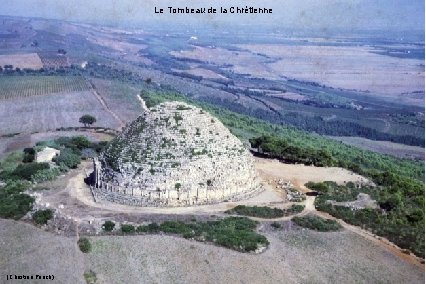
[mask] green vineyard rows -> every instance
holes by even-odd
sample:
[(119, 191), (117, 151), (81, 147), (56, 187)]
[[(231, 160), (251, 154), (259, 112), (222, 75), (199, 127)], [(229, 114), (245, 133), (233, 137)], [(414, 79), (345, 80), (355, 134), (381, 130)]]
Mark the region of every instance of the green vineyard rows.
[(82, 77), (74, 76), (65, 77), (63, 76), (2, 76), (0, 79), (0, 99), (10, 99), (20, 97), (27, 97), (52, 93), (67, 92), (75, 92), (84, 91), (89, 89), (87, 82)]

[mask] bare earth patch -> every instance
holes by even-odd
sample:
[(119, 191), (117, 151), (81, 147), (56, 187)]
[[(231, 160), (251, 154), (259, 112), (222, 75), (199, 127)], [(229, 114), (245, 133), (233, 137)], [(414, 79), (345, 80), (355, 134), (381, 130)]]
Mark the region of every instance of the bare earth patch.
[(20, 69), (28, 68), (36, 70), (43, 68), (43, 64), (38, 54), (36, 53), (29, 53), (25, 54), (16, 54), (4, 55), (0, 55), (0, 66), (9, 65), (13, 65), (13, 68), (22, 68)]
[(307, 166), (300, 164), (286, 164), (282, 163), (277, 160), (273, 160), (258, 158), (256, 158), (256, 168), (264, 179), (274, 180), (275, 179), (282, 179), (290, 181), (302, 190), (306, 190), (304, 184), (310, 181), (314, 182), (331, 181), (341, 184), (348, 182), (371, 184), (369, 180), (364, 177), (342, 168), (334, 167), (321, 167)]

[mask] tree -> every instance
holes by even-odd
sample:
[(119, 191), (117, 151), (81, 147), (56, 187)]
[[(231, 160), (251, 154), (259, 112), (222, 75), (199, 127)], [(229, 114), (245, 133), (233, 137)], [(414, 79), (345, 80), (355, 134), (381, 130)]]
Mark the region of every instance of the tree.
[(110, 232), (114, 229), (115, 225), (115, 223), (109, 220), (107, 220), (102, 226), (102, 227), (106, 232)]
[(89, 253), (91, 250), (91, 244), (89, 240), (89, 239), (82, 237), (84, 238), (80, 238), (77, 243), (80, 249), (83, 253)]
[(80, 117), (79, 122), (84, 124), (85, 127), (87, 127), (87, 125), (91, 125), (96, 122), (96, 118), (90, 115), (87, 114)]

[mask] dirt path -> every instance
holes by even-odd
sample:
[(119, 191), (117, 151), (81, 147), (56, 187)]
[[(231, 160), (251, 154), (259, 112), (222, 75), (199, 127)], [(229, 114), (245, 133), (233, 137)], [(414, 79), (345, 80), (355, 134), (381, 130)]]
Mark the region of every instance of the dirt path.
[(122, 130), (125, 126), (125, 123), (121, 120), (119, 116), (108, 107), (103, 98), (99, 94), (97, 91), (96, 87), (90, 79), (87, 79), (87, 82), (90, 84), (91, 88), (91, 92), (96, 98), (100, 103), (105, 110), (106, 111), (111, 114), (112, 117), (118, 122), (120, 126), (116, 129), (118, 130)]
[(149, 112), (149, 110), (145, 102), (139, 94), (136, 96), (139, 101), (141, 105), (142, 110), (148, 112)]

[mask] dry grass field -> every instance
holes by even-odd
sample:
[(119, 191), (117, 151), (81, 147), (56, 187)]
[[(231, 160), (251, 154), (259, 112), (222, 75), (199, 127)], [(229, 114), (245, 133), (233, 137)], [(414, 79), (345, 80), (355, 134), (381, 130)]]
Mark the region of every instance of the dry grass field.
[(98, 93), (103, 99), (108, 108), (115, 112), (123, 122), (130, 122), (136, 119), (142, 112), (141, 108), (140, 103), (137, 97), (139, 93), (139, 90), (128, 85), (117, 81), (109, 81), (98, 79), (91, 79)]
[(62, 127), (77, 127), (82, 126), (78, 121), (81, 116), (85, 114), (90, 114), (96, 117), (97, 121), (94, 126), (114, 128), (118, 127), (118, 122), (103, 107), (91, 92), (87, 91), (83, 92), (76, 92), (51, 94), (40, 96), (34, 96), (0, 101), (0, 135), (15, 133), (31, 133), (52, 130)]
[(13, 65), (13, 68), (20, 68), (22, 69), (27, 68), (36, 70), (42, 68), (43, 68), (43, 64), (38, 54), (36, 53), (28, 53), (26, 54), (16, 54), (0, 55), (0, 66), (2, 67), (5, 65)]
[(220, 66), (230, 65), (225, 68), (240, 74), (247, 74), (251, 76), (270, 79), (279, 79), (283, 77), (322, 84), (332, 87), (367, 92), (389, 98), (395, 98), (408, 104), (418, 104), (424, 102), (424, 96), (414, 98), (411, 93), (424, 90), (424, 64), (422, 60), (414, 59), (404, 59), (376, 54), (373, 48), (363, 46), (359, 47), (326, 46), (312, 45), (253, 44), (236, 45), (245, 51), (232, 51), (222, 48), (214, 48), (195, 46), (193, 50), (183, 51), (174, 51), (170, 54), (175, 57), (193, 59)]
[(97, 273), (100, 282), (153, 283), (423, 283), (424, 279), (423, 271), (402, 262), (398, 259), (354, 234), (348, 231), (333, 233), (321, 233), (293, 228), (277, 230), (271, 230), (269, 225), (264, 224), (263, 232), (271, 242), (270, 248), (261, 255), (243, 254), (223, 248), (169, 236), (115, 237), (116, 238), (104, 237), (91, 238), (94, 244), (94, 251), (87, 256), (87, 267)]
[(197, 46), (194, 46), (194, 49), (189, 51), (175, 51), (171, 52), (171, 55), (177, 58), (186, 58), (193, 59), (221, 66), (231, 64), (233, 67), (226, 67), (237, 73), (244, 74), (250, 74), (250, 76), (273, 79), (279, 79), (279, 74), (273, 73), (271, 69), (265, 62), (265, 57), (246, 51), (232, 51), (222, 48), (213, 48)]
[(239, 47), (250, 50), (254, 53), (261, 53), (280, 59), (276, 62), (268, 64), (272, 72), (285, 75), (286, 77), (315, 82), (338, 88), (360, 90), (384, 95), (389, 93), (394, 95), (424, 90), (424, 69), (422, 60), (412, 59), (404, 59), (376, 54), (371, 52), (373, 48), (360, 47), (316, 46), (318, 45), (306, 46), (300, 46), (255, 44), (253, 45), (238, 45)]
[(91, 42), (106, 48), (108, 48), (118, 52), (127, 53), (132, 53), (134, 54), (147, 47), (145, 46), (147, 45), (139, 44), (135, 44), (124, 41), (118, 36), (112, 36), (103, 34), (102, 36), (89, 36), (87, 39)]
[(407, 264), (381, 248), (347, 230), (331, 233), (323, 233), (300, 229), (285, 221), (282, 229), (274, 229), (267, 223), (261, 223), (260, 230), (271, 242), (270, 248), (262, 254), (246, 254), (224, 248), (176, 237), (163, 235), (90, 237), (92, 252), (83, 255), (76, 247), (76, 238), (56, 236), (26, 224), (0, 219), (0, 234), (2, 238), (0, 245), (0, 273), (2, 277), (7, 274), (53, 274), (57, 283), (84, 283), (83, 273), (91, 270), (95, 273), (98, 283), (424, 283), (424, 271)]
[(367, 150), (390, 155), (401, 158), (425, 160), (425, 149), (421, 147), (404, 145), (387, 141), (376, 141), (367, 139), (360, 137), (329, 137), (336, 140), (341, 141), (346, 144), (361, 148)]
[[(43, 231), (31, 225), (20, 222), (0, 219), (0, 234), (1, 238), (0, 245), (0, 283), (8, 283), (5, 278), (7, 274), (26, 275), (34, 275), (38, 274), (55, 276), (54, 283), (85, 283), (83, 278), (84, 268), (84, 260), (83, 255), (78, 249), (76, 245), (76, 239), (58, 236)], [(8, 281), (12, 283), (44, 283), (28, 280), (20, 281)]]

